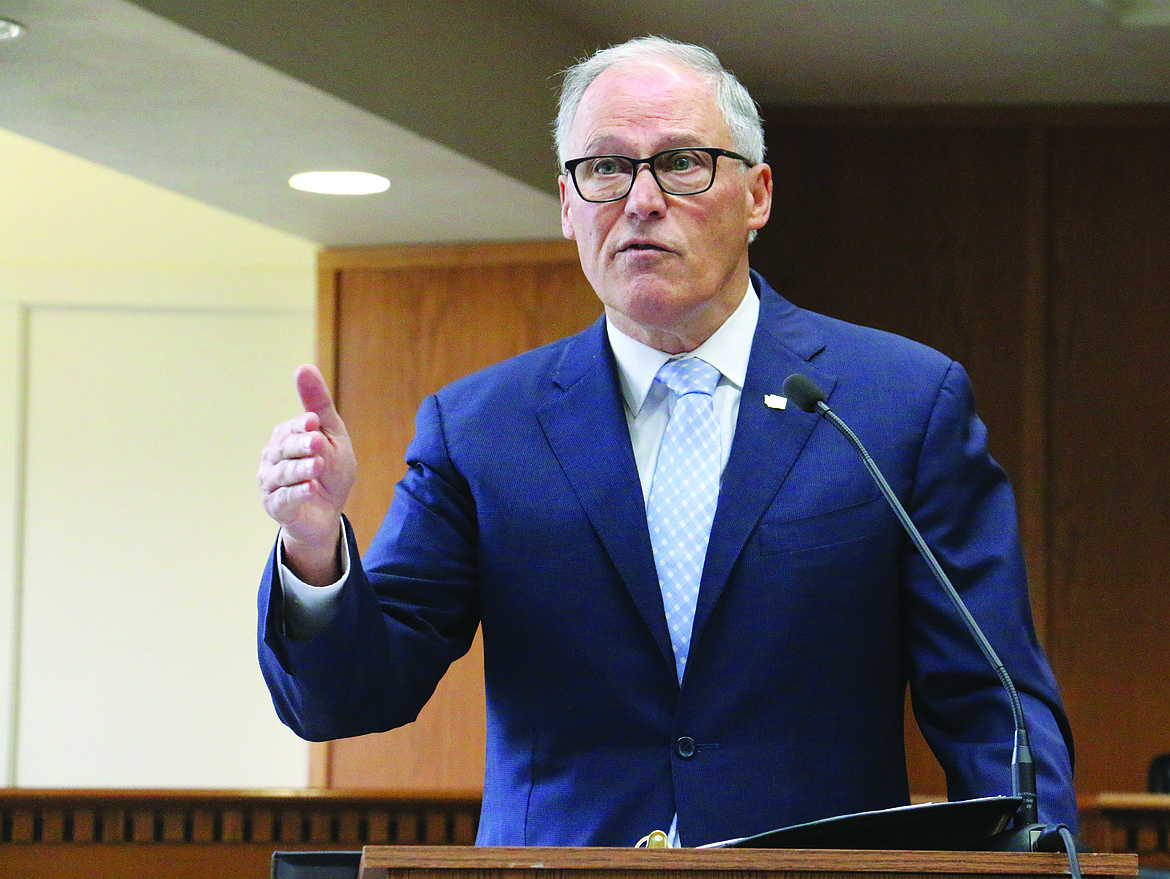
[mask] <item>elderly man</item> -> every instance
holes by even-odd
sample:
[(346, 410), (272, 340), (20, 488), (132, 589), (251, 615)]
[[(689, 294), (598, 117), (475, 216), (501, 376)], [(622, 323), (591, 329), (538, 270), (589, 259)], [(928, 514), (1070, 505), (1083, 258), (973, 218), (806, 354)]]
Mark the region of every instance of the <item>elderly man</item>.
[(261, 662), (280, 717), (306, 739), (326, 739), (380, 731), (410, 722), (482, 623), (489, 716), (480, 844), (631, 845), (650, 830), (668, 828), (682, 845), (697, 845), (833, 815), (907, 803), (902, 701), (909, 682), (919, 724), (946, 772), (952, 799), (1011, 793), (1011, 716), (1002, 687), (846, 442), (818, 417), (785, 404), (780, 391), (790, 373), (813, 378), (864, 441), (980, 621), (1019, 687), (1037, 760), (1042, 820), (1076, 824), (1069, 731), (1052, 675), (1034, 638), (1010, 487), (986, 450), (968, 379), (958, 363), (913, 342), (802, 311), (748, 269), (748, 243), (769, 216), (772, 188), (758, 112), (742, 85), (707, 50), (649, 37), (601, 52), (567, 72), (557, 121), (562, 225), (604, 307), (604, 318), (582, 333), (460, 380), (422, 403), (405, 475), (364, 561), (340, 512), (357, 472), (351, 446), (319, 372), (306, 366), (297, 375), (305, 413), (276, 428), (258, 475), (267, 510), (282, 527), (259, 598)]

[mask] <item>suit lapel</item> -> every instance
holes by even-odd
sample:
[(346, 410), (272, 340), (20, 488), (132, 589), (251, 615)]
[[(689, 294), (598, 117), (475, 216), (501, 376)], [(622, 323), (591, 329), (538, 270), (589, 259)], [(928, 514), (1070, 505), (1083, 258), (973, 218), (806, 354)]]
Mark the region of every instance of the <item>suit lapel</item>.
[(637, 472), (615, 362), (605, 339), (604, 318), (569, 342), (553, 380), (548, 400), (536, 412), (547, 439), (578, 499), (663, 654), (673, 668), (674, 661), (648, 532), (641, 486)]
[(712, 529), (697, 607), (692, 642), (696, 642), (735, 564), (762, 516), (772, 503), (818, 421), (806, 418), (790, 403), (784, 410), (765, 404), (765, 396), (782, 396), (784, 380), (793, 372), (802, 372), (817, 382), (828, 395), (837, 381), (808, 363), (825, 345), (798, 309), (777, 295), (759, 276), (753, 276), (761, 298), (759, 323), (754, 337), (729, 460), (723, 476), (720, 497)]
[[(671, 669), (674, 660), (645, 518), (645, 506), (634, 460), (615, 361), (605, 339), (604, 318), (568, 343), (553, 379), (548, 400), (538, 408), (537, 416), (549, 442), (578, 499)], [(799, 310), (778, 295), (755, 273), (752, 280), (760, 293), (761, 305), (729, 460), (724, 474), (701, 584), (692, 639), (695, 643), (759, 520), (771, 504), (816, 425), (817, 419), (794, 417), (800, 410), (794, 408), (776, 409), (765, 404), (765, 395), (782, 395), (783, 381), (794, 372), (804, 372), (829, 395), (837, 381), (808, 362), (825, 347), (823, 340)]]

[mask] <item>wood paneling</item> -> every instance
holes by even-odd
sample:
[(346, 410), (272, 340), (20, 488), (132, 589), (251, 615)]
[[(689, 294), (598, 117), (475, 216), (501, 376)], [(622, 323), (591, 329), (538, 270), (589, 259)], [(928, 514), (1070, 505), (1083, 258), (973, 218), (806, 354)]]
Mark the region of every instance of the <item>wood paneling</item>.
[(1034, 263), (1029, 227), (1034, 211), (1031, 186), (1035, 137), (1028, 127), (872, 126), (791, 126), (769, 130), (769, 159), (775, 169), (776, 211), (752, 248), (752, 262), (785, 295), (803, 307), (910, 337), (943, 351), (966, 365), (977, 388), (981, 413), (989, 428), (993, 453), (1017, 481), (1024, 468), (1021, 373), (1025, 370), (1025, 332), (1031, 333), (1028, 300)]
[[(1042, 241), (1032, 231), (1040, 221), (1035, 174), (1040, 143), (1033, 129), (1023, 125), (823, 124), (815, 120), (810, 124), (790, 123), (770, 128), (768, 138), (778, 208), (752, 247), (752, 262), (786, 297), (806, 308), (910, 337), (943, 351), (963, 363), (973, 378), (993, 453), (1032, 502), (1022, 523), (1028, 541), (1034, 605), (1041, 629), (1044, 609), (1040, 475), (1029, 454), (1043, 448), (1040, 424), (1025, 417), (1041, 411), (1034, 352), (1043, 350), (1040, 271)], [(906, 727), (912, 790), (923, 796), (945, 791), (945, 779), (909, 714)]]
[(1078, 776), (1081, 792), (1144, 789), (1150, 757), (1170, 749), (1170, 520), (1170, 365), (1170, 127), (1074, 127), (1053, 132), (1051, 168), (1051, 326), (1050, 421), (1052, 656), (1081, 746)]
[(238, 877), (267, 877), (273, 850), (355, 850), (367, 845), (470, 845), (474, 841), (479, 815), (479, 798), (401, 796), (390, 792), (179, 790), (72, 790), (0, 789), (0, 876), (27, 879), (74, 876), (108, 879)]

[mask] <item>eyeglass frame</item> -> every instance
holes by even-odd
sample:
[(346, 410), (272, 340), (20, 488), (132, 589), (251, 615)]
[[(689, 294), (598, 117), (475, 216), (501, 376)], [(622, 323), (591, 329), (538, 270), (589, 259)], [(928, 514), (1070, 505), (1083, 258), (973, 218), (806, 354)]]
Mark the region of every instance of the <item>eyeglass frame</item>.
[[(587, 202), (597, 204), (619, 201), (627, 197), (631, 191), (639, 173), (640, 166), (647, 165), (656, 184), (664, 194), (681, 197), (697, 195), (707, 191), (713, 186), (718, 166), (718, 158), (725, 157), (744, 162), (748, 167), (753, 167), (758, 163), (730, 150), (711, 147), (677, 147), (658, 152), (647, 158), (640, 159), (616, 154), (606, 154), (587, 156), (566, 161), (563, 167), (566, 174), (573, 181), (574, 187), (580, 197)], [(704, 188), (684, 193), (672, 192), (664, 187), (658, 176), (653, 163), (661, 157), (675, 152), (699, 152), (709, 154), (712, 159), (712, 168), (711, 179)], [(575, 175), (575, 168), (584, 162), (604, 158), (622, 159), (632, 164), (628, 188), (620, 195), (603, 199), (592, 199), (585, 196)]]

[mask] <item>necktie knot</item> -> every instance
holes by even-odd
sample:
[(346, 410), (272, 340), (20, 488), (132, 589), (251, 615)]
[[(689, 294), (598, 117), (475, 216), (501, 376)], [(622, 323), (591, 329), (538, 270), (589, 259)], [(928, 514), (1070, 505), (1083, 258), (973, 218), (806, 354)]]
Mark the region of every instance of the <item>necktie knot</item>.
[(687, 358), (667, 361), (659, 370), (655, 378), (681, 397), (685, 394), (695, 392), (712, 395), (721, 375), (717, 368), (696, 356)]

